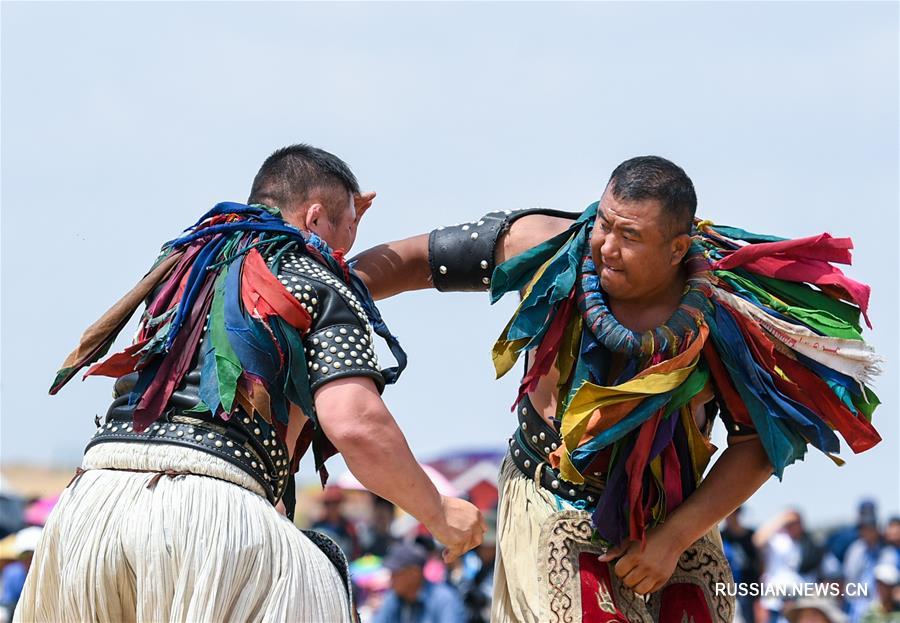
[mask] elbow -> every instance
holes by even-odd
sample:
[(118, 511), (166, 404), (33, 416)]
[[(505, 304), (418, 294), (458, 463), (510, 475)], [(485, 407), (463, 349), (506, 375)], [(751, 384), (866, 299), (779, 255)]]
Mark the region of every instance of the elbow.
[(385, 443), (385, 438), (391, 437), (391, 430), (397, 427), (387, 408), (382, 401), (373, 381), (368, 378), (350, 377), (332, 381), (319, 389), (315, 396), (315, 405), (320, 427), (337, 450), (343, 454), (348, 450), (352, 451), (358, 448), (364, 450)]
[(747, 442), (751, 447), (754, 460), (754, 464), (758, 472), (763, 474), (768, 477), (775, 473), (774, 467), (762, 442), (758, 435), (753, 435)]
[(764, 481), (774, 474), (775, 470), (762, 442), (757, 433), (752, 435), (734, 436), (729, 437), (726, 452), (734, 456), (736, 460), (740, 462), (743, 467), (745, 474), (757, 476)]

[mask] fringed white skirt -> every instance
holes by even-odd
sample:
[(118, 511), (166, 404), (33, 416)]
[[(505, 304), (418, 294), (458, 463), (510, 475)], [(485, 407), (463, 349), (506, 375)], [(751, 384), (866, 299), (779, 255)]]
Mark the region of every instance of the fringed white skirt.
[[(337, 623), (352, 620), (344, 581), (326, 555), (263, 497), (259, 485), (238, 468), (205, 453), (175, 446), (107, 443), (97, 445), (86, 453), (82, 467), (86, 470), (64, 492), (45, 526), (14, 620), (18, 622), (188, 622), (259, 622)], [(158, 477), (153, 471), (190, 471), (192, 475)]]
[(542, 524), (559, 510), (554, 496), (536, 484), (534, 480), (523, 475), (507, 454), (500, 468), (499, 482), (500, 500), (497, 517), (497, 554), (495, 562), (493, 596), (491, 618), (492, 623), (540, 623), (540, 587), (537, 573), (539, 549), (538, 545)]

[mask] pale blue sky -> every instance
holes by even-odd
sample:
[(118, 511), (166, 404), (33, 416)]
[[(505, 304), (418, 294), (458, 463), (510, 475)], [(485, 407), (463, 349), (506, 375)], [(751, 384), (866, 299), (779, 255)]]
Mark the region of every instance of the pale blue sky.
[[(850, 275), (873, 284), (871, 340), (889, 360), (877, 385), (884, 404), (874, 417), (885, 442), (839, 469), (817, 453), (788, 470), (783, 484), (768, 483), (749, 505), (752, 521), (794, 502), (808, 510), (813, 524), (850, 515), (859, 497), (875, 494), (886, 512), (898, 512), (898, 98), (898, 7), (897, 3), (428, 4), (2, 3), (2, 460), (76, 465), (96, 413), (104, 414), (112, 388), (104, 378), (73, 383), (54, 399), (45, 394), (55, 371), (82, 331), (143, 274), (161, 244), (218, 200), (243, 200), (259, 163), (277, 146), (305, 140), (347, 159), (365, 187), (380, 194), (363, 225), (356, 250), (493, 210), (543, 205), (577, 211), (598, 197), (612, 167), (632, 155), (654, 153), (674, 159), (693, 177), (705, 219), (795, 237), (824, 231), (853, 237), (857, 247)], [(513, 428), (514, 377), (493, 383), (489, 349), (512, 309), (512, 300), (489, 307), (486, 295), (442, 294), (413, 293), (382, 304), (382, 312), (410, 354), (410, 370), (384, 396), (421, 459), (466, 446), (501, 447)]]

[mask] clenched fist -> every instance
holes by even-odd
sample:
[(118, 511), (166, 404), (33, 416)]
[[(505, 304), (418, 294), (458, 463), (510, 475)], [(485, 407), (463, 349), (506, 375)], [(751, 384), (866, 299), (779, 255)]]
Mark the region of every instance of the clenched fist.
[(600, 559), (603, 563), (619, 559), (612, 567), (614, 571), (622, 580), (625, 585), (639, 595), (644, 595), (657, 591), (668, 581), (675, 569), (682, 552), (677, 543), (658, 528), (648, 531), (646, 547), (641, 552), (641, 542), (628, 540), (610, 549)]
[(465, 500), (441, 495), (442, 512), (439, 518), (430, 525), (425, 526), (437, 540), (441, 542), (446, 548), (443, 554), (443, 558), (446, 563), (450, 563), (466, 552), (481, 544), (487, 528), (481, 513), (478, 508)]

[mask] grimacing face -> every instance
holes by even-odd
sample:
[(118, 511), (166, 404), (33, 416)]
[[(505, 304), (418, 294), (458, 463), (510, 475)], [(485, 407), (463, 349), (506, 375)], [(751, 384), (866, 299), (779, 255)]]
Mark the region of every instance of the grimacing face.
[(601, 199), (590, 243), (592, 255), (603, 289), (610, 298), (624, 301), (644, 299), (667, 287), (677, 275), (684, 253), (676, 249), (678, 236), (673, 238), (661, 212), (660, 203), (656, 200), (623, 201), (616, 198), (608, 187)]

